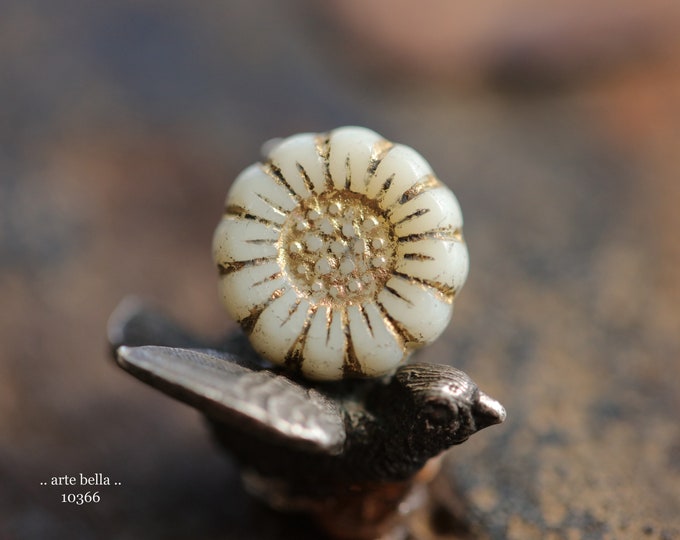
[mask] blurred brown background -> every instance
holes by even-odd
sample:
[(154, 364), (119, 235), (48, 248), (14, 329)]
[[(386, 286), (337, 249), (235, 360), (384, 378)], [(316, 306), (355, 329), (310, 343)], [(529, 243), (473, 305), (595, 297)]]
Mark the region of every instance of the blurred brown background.
[[(231, 178), (259, 157), (259, 145), (268, 138), (353, 124), (367, 126), (420, 150), (461, 199), (472, 262), (471, 273), (447, 335), (423, 355), (425, 359), (456, 364), (508, 407), (509, 421), (480, 434), (450, 454), (451, 475), (473, 534), (484, 539), (680, 539), (680, 3), (660, 0), (453, 3), (443, 0), (184, 2), (121, 1), (117, 2), (6, 0), (0, 4), (0, 539), (86, 538), (319, 538), (296, 520), (278, 519), (242, 496), (233, 466), (214, 447), (198, 414), (139, 383), (115, 367), (106, 355), (105, 320), (123, 296), (133, 292), (155, 301), (191, 327), (213, 336), (232, 328), (218, 303), (209, 243)], [(54, 476), (101, 473), (124, 485), (100, 488), (101, 503), (79, 506), (61, 503), (61, 493), (86, 490), (40, 486)]]

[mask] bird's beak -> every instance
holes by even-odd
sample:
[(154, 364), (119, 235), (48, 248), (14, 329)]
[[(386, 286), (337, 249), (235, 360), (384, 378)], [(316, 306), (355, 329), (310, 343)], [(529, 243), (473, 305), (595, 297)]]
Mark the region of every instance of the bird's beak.
[(473, 415), (477, 429), (480, 430), (489, 426), (501, 423), (505, 420), (506, 416), (505, 408), (497, 401), (486, 394), (480, 391), (478, 400), (473, 408)]

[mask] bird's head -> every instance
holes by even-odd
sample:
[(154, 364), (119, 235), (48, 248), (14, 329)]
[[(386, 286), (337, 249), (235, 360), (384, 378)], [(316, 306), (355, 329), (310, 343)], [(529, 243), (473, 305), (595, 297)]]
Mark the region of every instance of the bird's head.
[(423, 363), (406, 365), (398, 369), (391, 382), (393, 396), (402, 403), (395, 403), (403, 427), (407, 432), (407, 443), (415, 459), (427, 459), (436, 455), (451, 446), (462, 443), (479, 430), (504, 421), (506, 414), (502, 405), (479, 390), (476, 384), (463, 372), (450, 366)]

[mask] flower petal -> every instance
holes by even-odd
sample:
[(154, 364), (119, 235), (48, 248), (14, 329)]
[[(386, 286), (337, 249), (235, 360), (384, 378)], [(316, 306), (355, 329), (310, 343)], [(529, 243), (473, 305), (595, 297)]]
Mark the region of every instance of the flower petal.
[(437, 182), (440, 187), (423, 191), (413, 198), (401, 204), (397, 203), (393, 208), (389, 218), (394, 226), (395, 233), (401, 237), (414, 234), (418, 234), (433, 230), (457, 232), (462, 228), (463, 220), (459, 204), (454, 194), (445, 186)]
[(405, 352), (402, 341), (387, 327), (385, 319), (375, 304), (369, 303), (362, 306), (353, 305), (348, 308), (348, 318), (352, 344), (356, 357), (360, 364), (364, 375), (371, 376), (385, 375), (394, 369), (404, 360)]
[(241, 321), (252, 315), (254, 311), (262, 310), (271, 300), (272, 296), (279, 296), (288, 288), (288, 284), (281, 272), (279, 265), (275, 260), (265, 260), (260, 264), (241, 266), (232, 266), (233, 271), (223, 273), (219, 281), (219, 292), (230, 316), (236, 320)]
[(272, 361), (280, 364), (285, 363), (287, 356), (301, 336), (311, 306), (307, 300), (299, 298), (296, 292), (292, 289), (288, 289), (282, 296), (273, 300), (260, 315), (251, 334), (251, 342), (256, 351)]
[(314, 315), (310, 325), (303, 351), (304, 359), (302, 365), (302, 371), (308, 378), (323, 380), (334, 380), (341, 379), (343, 375), (343, 366), (345, 354), (345, 343), (346, 339), (342, 324), (341, 310), (334, 310), (322, 304)]
[(237, 215), (251, 215), (259, 218), (264, 222), (269, 222), (280, 225), (284, 222), (287, 214), (296, 206), (296, 202), (289, 194), (285, 188), (275, 182), (273, 178), (265, 172), (260, 164), (255, 164), (244, 170), (233, 183), (226, 201), (226, 212)]
[(397, 143), (385, 156), (377, 168), (370, 183), (366, 195), (371, 198), (377, 198), (382, 209), (387, 209), (399, 201), (406, 191), (420, 180), (432, 176), (432, 170), (423, 157), (411, 148)]
[(420, 344), (424, 344), (432, 342), (444, 331), (450, 320), (453, 310), (453, 304), (438, 296), (436, 289), (398, 277), (391, 277), (378, 296), (378, 301), (384, 308), (388, 316), (399, 324), (399, 328), (406, 332), (405, 338)]
[(270, 163), (276, 168), (272, 173), (289, 186), (291, 192), (299, 198), (307, 198), (313, 193), (320, 193), (326, 189), (325, 175), (320, 154), (317, 145), (317, 134), (303, 133), (286, 138), (271, 151), (268, 157)]
[(348, 189), (358, 193), (365, 193), (367, 188), (366, 181), (371, 175), (371, 168), (383, 149), (393, 146), (378, 134), (368, 129), (359, 127), (344, 127), (332, 131), (330, 142), (329, 169), (336, 190)]
[(437, 283), (457, 291), (462, 287), (467, 277), (469, 262), (467, 247), (463, 242), (427, 238), (419, 241), (409, 242), (399, 244), (396, 251), (397, 259), (395, 271), (423, 281)]
[(277, 256), (276, 243), (278, 239), (279, 232), (262, 223), (251, 220), (226, 216), (219, 224), (215, 232), (213, 242), (213, 253), (215, 262), (222, 265), (237, 261), (244, 261)]

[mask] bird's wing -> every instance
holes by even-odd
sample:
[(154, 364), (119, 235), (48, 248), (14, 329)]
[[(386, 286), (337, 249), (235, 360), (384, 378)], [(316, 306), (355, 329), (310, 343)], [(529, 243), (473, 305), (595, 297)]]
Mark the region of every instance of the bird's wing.
[(243, 364), (236, 356), (215, 351), (152, 346), (131, 347), (123, 346), (117, 349), (117, 362), (124, 369), (143, 381), (171, 396), (192, 405), (214, 419), (240, 429), (277, 439), (287, 446), (336, 455), (342, 450), (346, 435), (343, 414), (337, 404), (315, 389), (307, 388), (285, 377), (266, 370), (258, 370)]

